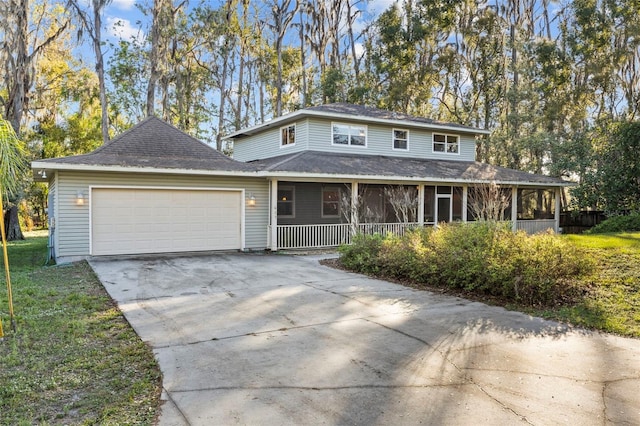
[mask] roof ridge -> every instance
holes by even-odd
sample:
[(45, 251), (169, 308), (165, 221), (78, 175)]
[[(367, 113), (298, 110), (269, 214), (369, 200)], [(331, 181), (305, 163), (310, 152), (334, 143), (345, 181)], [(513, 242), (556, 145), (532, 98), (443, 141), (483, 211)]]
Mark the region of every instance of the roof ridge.
[(269, 166), (264, 169), (265, 170), (269, 171), (284, 164), (301, 156), (307, 152), (313, 152), (311, 151), (300, 151), (300, 152), (292, 154), (288, 154), (291, 155), (287, 158), (285, 158), (278, 162)]

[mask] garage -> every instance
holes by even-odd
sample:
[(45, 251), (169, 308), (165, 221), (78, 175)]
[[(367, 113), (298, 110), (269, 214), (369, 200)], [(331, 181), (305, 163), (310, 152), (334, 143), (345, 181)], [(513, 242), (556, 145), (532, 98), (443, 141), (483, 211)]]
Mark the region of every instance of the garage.
[(243, 215), (242, 190), (201, 189), (97, 188), (92, 188), (90, 205), (91, 209), (91, 255), (108, 255), (243, 249), (242, 219)]

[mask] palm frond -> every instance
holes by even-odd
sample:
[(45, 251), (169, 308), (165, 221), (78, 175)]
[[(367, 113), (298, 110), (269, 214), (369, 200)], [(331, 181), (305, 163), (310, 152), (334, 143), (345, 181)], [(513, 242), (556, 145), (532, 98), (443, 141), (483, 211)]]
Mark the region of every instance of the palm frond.
[(26, 168), (27, 164), (27, 153), (22, 142), (18, 138), (10, 123), (6, 120), (0, 118), (0, 192), (0, 196), (5, 196), (10, 194), (14, 194), (17, 190), (20, 179)]

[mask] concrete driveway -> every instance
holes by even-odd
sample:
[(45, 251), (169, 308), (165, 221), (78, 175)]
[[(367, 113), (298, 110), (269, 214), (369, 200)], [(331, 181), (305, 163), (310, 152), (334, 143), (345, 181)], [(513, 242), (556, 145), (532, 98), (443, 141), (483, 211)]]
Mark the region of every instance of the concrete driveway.
[(209, 256), (160, 258), (133, 260), (91, 260), (91, 265), (142, 339), (151, 345), (164, 375), (161, 425), (294, 424), (361, 425), (468, 424), (579, 424), (583, 425), (640, 424), (640, 341), (588, 332), (463, 299), (415, 290), (322, 266), (314, 256), (221, 254)]

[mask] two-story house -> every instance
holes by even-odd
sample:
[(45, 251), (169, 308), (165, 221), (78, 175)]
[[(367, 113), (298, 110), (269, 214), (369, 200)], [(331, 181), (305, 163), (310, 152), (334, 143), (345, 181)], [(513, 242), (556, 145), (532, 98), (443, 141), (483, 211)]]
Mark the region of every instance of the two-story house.
[(433, 225), (442, 222), (475, 220), (481, 190), (491, 184), (499, 186), (504, 219), (512, 221), (514, 228), (534, 232), (550, 228), (558, 230), (561, 188), (570, 184), (562, 180), (475, 162), (476, 138), (489, 133), (485, 130), (349, 104), (330, 104), (304, 109), (231, 134), (224, 139), (233, 143), (233, 160), (158, 119), (149, 118), (90, 154), (32, 162), (35, 179), (50, 183), (51, 254), (59, 260), (98, 255), (196, 251), (330, 247), (349, 242), (353, 232), (403, 232), (407, 227)]

